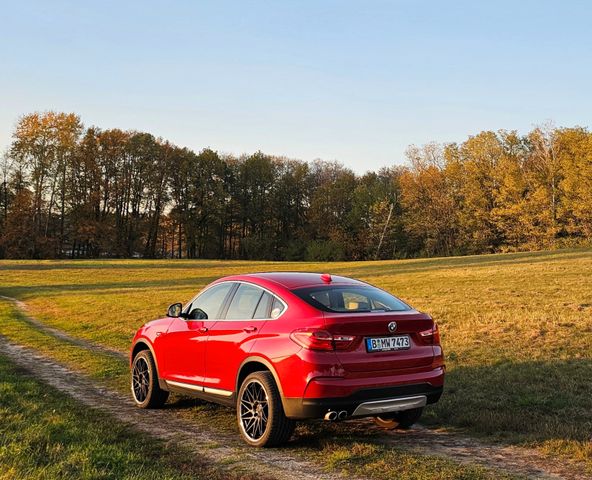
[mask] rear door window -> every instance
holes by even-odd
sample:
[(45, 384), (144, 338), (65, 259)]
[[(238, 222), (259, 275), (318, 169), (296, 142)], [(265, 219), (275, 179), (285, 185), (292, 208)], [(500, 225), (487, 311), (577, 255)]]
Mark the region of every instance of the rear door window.
[(270, 316), (273, 320), (274, 319), (278, 318), (283, 312), (285, 308), (284, 304), (276, 298), (274, 296)]
[(245, 283), (241, 283), (230, 304), (226, 315), (226, 319), (233, 320), (252, 319), (263, 295), (265, 293), (261, 288), (251, 285)]

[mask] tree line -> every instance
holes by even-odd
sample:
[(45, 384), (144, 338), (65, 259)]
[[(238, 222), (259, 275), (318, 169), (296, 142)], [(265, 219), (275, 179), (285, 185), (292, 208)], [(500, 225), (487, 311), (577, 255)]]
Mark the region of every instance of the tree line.
[(592, 237), (592, 135), (584, 128), (537, 127), (524, 136), (514, 131), (483, 131), (458, 144), (432, 144), (407, 149), (407, 165), (386, 167), (360, 176), (337, 162), (305, 162), (260, 153), (240, 156), (224, 155), (207, 148), (198, 153), (143, 132), (85, 127), (78, 116), (71, 113), (46, 112), (29, 114), (18, 119), (9, 148), (2, 158), (0, 177), (0, 258), (85, 258), (108, 257), (258, 259), (281, 260), (357, 260), (529, 250), (589, 244)]

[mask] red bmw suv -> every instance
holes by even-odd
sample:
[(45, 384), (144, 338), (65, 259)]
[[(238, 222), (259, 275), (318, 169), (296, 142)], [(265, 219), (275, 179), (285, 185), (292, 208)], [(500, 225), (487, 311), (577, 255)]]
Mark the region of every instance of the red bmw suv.
[(424, 405), (437, 402), (442, 393), (445, 369), (437, 326), (429, 315), (417, 311), (387, 292), (358, 280), (326, 274), (291, 272), (274, 272), (231, 276), (214, 281), (184, 306), (180, 303), (171, 305), (165, 318), (149, 322), (140, 328), (134, 338), (131, 350), (131, 383), (133, 398), (140, 408), (162, 407), (171, 392), (194, 395), (206, 400), (236, 407), (239, 430), (246, 442), (254, 446), (267, 447), (287, 442), (293, 432), (296, 420), (321, 419), (332, 421), (371, 416), (384, 428), (408, 427), (419, 419)]

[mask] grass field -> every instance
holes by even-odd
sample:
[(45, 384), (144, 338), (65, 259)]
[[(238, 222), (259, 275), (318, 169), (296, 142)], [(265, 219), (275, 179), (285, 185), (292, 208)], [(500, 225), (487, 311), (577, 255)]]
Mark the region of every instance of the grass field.
[[(31, 314), (45, 323), (78, 337), (123, 350), (127, 349), (133, 333), (146, 320), (162, 316), (169, 303), (186, 300), (211, 280), (232, 273), (269, 270), (306, 270), (346, 275), (371, 282), (396, 294), (416, 307), (431, 314), (439, 323), (448, 366), (447, 388), (441, 402), (428, 410), (424, 422), (462, 429), (491, 440), (533, 445), (551, 454), (585, 461), (592, 472), (592, 306), (592, 250), (572, 250), (564, 251), (416, 260), (319, 264), (294, 263), (197, 261), (4, 261), (0, 263), (0, 294), (18, 298), (29, 305)], [(101, 358), (72, 346), (55, 345), (21, 321), (8, 304), (2, 304), (0, 332), (13, 340), (33, 346), (119, 388), (125, 388), (127, 372), (123, 362), (110, 358)]]
[(16, 368), (0, 356), (0, 454), (0, 479), (6, 480), (42, 478), (46, 480), (72, 478), (147, 480), (151, 479), (174, 480), (197, 479), (220, 480), (229, 478), (228, 473), (221, 475), (182, 449), (168, 449), (166, 456), (162, 455), (165, 445), (161, 442), (139, 435), (97, 411), (90, 410), (57, 391), (40, 384), (25, 372)]

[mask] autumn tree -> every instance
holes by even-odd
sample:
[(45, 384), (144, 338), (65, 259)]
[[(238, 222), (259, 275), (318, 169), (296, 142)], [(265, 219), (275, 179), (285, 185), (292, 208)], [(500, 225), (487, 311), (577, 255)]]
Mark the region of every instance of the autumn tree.
[(30, 235), (34, 231), (35, 207), (33, 195), (29, 189), (21, 189), (15, 195), (10, 209), (4, 222), (2, 233), (0, 240), (0, 249), (7, 258), (40, 258), (45, 252), (43, 239), (37, 239)]
[(11, 156), (22, 165), (29, 175), (33, 191), (33, 229), (31, 233), (33, 240), (33, 251), (36, 252), (36, 245), (42, 235), (45, 246), (52, 242), (52, 214), (55, 208), (59, 209), (59, 228), (55, 244), (58, 254), (62, 252), (65, 232), (66, 194), (69, 162), (76, 152), (77, 144), (82, 128), (80, 118), (74, 114), (59, 113), (51, 112), (29, 114), (20, 118), (13, 136)]
[(498, 136), (502, 151), (496, 170), (497, 186), (495, 192), (494, 206), (491, 212), (491, 220), (495, 224), (503, 249), (515, 250), (522, 249), (523, 245), (536, 243), (537, 229), (533, 222), (530, 195), (531, 191), (526, 174), (526, 157), (528, 153), (527, 141), (514, 132), (499, 131)]
[(546, 248), (554, 246), (556, 237), (560, 229), (558, 223), (558, 211), (561, 200), (559, 194), (559, 185), (562, 179), (562, 173), (559, 158), (559, 146), (555, 130), (549, 126), (535, 128), (529, 133), (526, 140), (529, 146), (529, 151), (525, 161), (525, 177), (529, 185), (529, 197), (530, 225), (534, 227), (534, 234), (531, 239), (534, 248)]
[(557, 186), (557, 194), (560, 201), (556, 207), (556, 213), (563, 229), (560, 233), (562, 237), (571, 237), (575, 242), (582, 241), (590, 242), (592, 238), (592, 135), (583, 128), (572, 128), (570, 129), (560, 129), (555, 132), (554, 140), (556, 144), (555, 149), (561, 169), (561, 173)]
[(421, 148), (413, 146), (407, 150), (407, 156), (411, 166), (400, 176), (401, 193), (405, 230), (409, 236), (409, 251), (429, 256), (436, 255), (448, 255), (456, 253), (457, 239), (459, 228), (459, 207), (454, 203), (445, 168), (444, 149), (438, 144), (429, 144)]

